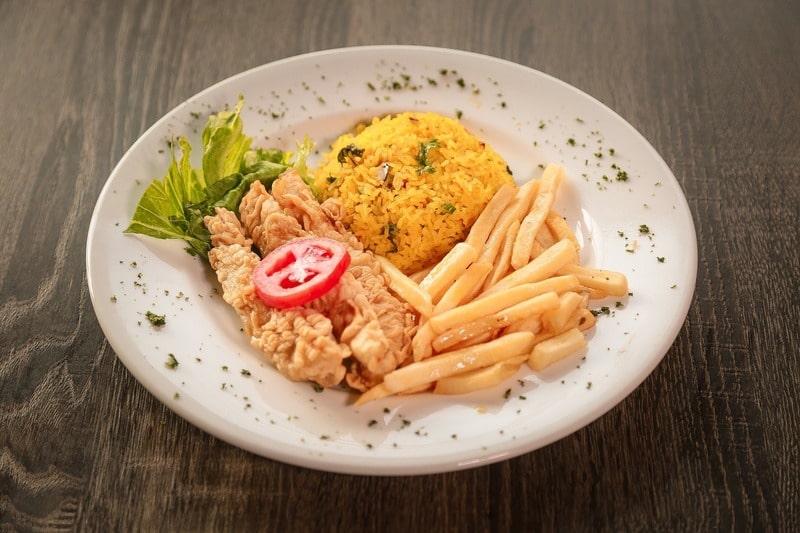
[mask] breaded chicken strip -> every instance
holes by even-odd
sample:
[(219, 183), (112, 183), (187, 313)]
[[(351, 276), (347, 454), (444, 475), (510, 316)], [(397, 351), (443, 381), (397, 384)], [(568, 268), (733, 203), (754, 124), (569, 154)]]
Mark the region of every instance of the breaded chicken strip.
[(209, 253), (209, 260), (221, 284), (225, 301), (235, 309), (241, 320), (253, 346), (261, 350), (281, 373), (294, 380), (315, 382), (324, 387), (335, 386), (343, 380), (346, 370), (344, 362), (352, 353), (347, 343), (340, 343), (333, 334), (333, 325), (327, 317), (315, 309), (302, 307), (282, 311), (269, 308), (256, 296), (252, 281), (252, 272), (261, 260), (252, 250), (251, 243), (235, 214), (227, 210), (218, 208), (215, 216), (205, 217), (205, 224), (211, 234), (212, 248)]
[(341, 205), (335, 199), (319, 204), (308, 186), (295, 171), (289, 170), (274, 182), (271, 196), (260, 182), (255, 182), (240, 203), (240, 216), (247, 234), (253, 237), (255, 245), (261, 250), (270, 251), (280, 244), (281, 237), (287, 240), (308, 236), (322, 236), (342, 242), (347, 246), (351, 257), (350, 267), (333, 290), (307, 305), (330, 317), (335, 333), (340, 341), (349, 345), (354, 357), (349, 367), (346, 378), (348, 385), (358, 390), (365, 390), (381, 381), (383, 375), (398, 367), (410, 357), (410, 340), (416, 328), (416, 317), (409, 307), (389, 292), (388, 281), (371, 252), (363, 250), (361, 243), (341, 223)]

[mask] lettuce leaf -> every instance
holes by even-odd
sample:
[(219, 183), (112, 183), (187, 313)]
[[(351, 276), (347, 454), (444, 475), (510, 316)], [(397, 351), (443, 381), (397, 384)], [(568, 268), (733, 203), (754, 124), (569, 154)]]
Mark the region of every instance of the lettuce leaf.
[(176, 219), (181, 219), (184, 214), (184, 205), (200, 201), (205, 195), (201, 171), (192, 167), (190, 161), (191, 146), (185, 138), (179, 138), (178, 143), (182, 155), (179, 162), (176, 158), (174, 144), (172, 148), (172, 161), (164, 178), (152, 181), (143, 194), (135, 210), (130, 224), (124, 233), (137, 233), (163, 239), (184, 238), (184, 232), (172, 222)]
[(210, 115), (202, 135), (203, 151), (201, 168), (192, 167), (190, 162), (191, 146), (187, 139), (180, 137), (177, 142), (181, 155), (179, 160), (172, 145), (172, 161), (164, 178), (152, 181), (144, 192), (124, 233), (138, 234), (161, 239), (182, 239), (187, 243), (186, 252), (206, 258), (210, 247), (210, 235), (204, 224), (204, 217), (213, 214), (218, 206), (237, 213), (241, 199), (254, 181), (260, 180), (269, 191), (274, 180), (288, 168), (294, 167), (305, 181), (313, 187), (313, 179), (305, 163), (315, 145), (306, 137), (302, 143), (298, 142), (296, 155), (276, 149), (251, 148), (252, 139), (243, 133), (243, 126), (240, 114), (244, 102), (241, 97), (233, 110)]
[(202, 166), (205, 183), (209, 187), (219, 180), (240, 171), (241, 166), (244, 155), (250, 148), (252, 142), (251, 138), (243, 134), (243, 125), (240, 115), (244, 100), (240, 98), (233, 110), (220, 112), (210, 116), (202, 134), (203, 152)]

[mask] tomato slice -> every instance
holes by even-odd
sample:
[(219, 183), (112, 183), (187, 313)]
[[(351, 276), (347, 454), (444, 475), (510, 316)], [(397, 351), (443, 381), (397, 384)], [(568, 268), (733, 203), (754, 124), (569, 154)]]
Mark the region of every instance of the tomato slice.
[(254, 271), (252, 277), (256, 294), (267, 306), (282, 309), (303, 305), (325, 294), (335, 286), (349, 266), (351, 258), (345, 246), (339, 242), (328, 238), (310, 237), (288, 242), (280, 246), (264, 257)]

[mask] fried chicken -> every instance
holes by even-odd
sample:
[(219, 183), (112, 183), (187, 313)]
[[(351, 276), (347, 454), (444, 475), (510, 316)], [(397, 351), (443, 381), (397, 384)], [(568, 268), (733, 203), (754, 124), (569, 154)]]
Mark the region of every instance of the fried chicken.
[(253, 346), (260, 349), (281, 373), (294, 380), (315, 382), (324, 387), (338, 385), (342, 380), (346, 371), (343, 361), (350, 357), (351, 351), (348, 345), (337, 340), (333, 334), (333, 327), (330, 319), (318, 311), (310, 308), (300, 307), (282, 311), (269, 308), (256, 296), (251, 279), (253, 271), (260, 261), (260, 257), (251, 250), (252, 241), (248, 238), (235, 214), (219, 207), (215, 216), (206, 217), (205, 223), (211, 234), (213, 248), (209, 251), (209, 260), (221, 284), (225, 301), (235, 309), (241, 320)]
[(343, 209), (340, 203), (334, 199), (330, 199), (320, 205), (313, 192), (300, 176), (295, 169), (289, 169), (273, 182), (272, 189), (272, 196), (283, 210), (287, 214), (292, 216), (299, 221), (304, 229), (315, 236), (330, 238), (346, 244), (350, 250), (362, 251), (363, 246), (356, 236), (347, 230), (342, 221)]
[[(408, 305), (397, 299), (388, 289), (388, 281), (371, 251), (365, 251), (356, 237), (346, 229), (342, 221), (342, 206), (337, 200), (328, 200), (320, 205), (309, 187), (294, 170), (290, 169), (274, 181), (271, 195), (260, 182), (254, 182), (239, 206), (238, 234), (227, 227), (233, 223), (228, 213), (218, 213), (216, 217), (209, 217), (207, 224), (212, 234), (213, 258), (212, 267), (216, 270), (226, 296), (226, 301), (241, 308), (240, 293), (253, 297), (252, 282), (244, 277), (223, 284), (232, 274), (221, 274), (217, 267), (225, 267), (245, 249), (256, 259), (254, 265), (241, 269), (252, 271), (259, 257), (249, 249), (253, 244), (264, 256), (285, 242), (308, 236), (326, 237), (344, 243), (351, 256), (351, 264), (336, 286), (326, 294), (302, 307), (283, 311), (270, 310), (272, 318), (300, 314), (306, 321), (321, 329), (340, 346), (346, 347), (349, 353), (341, 356), (339, 373), (331, 373), (327, 366), (330, 361), (329, 357), (313, 360), (307, 357), (293, 358), (292, 375), (284, 371), (289, 365), (276, 365), (280, 371), (293, 379), (311, 379), (293, 377), (304, 374), (299, 368), (300, 363), (313, 367), (319, 364), (325, 371), (306, 369), (308, 375), (326, 374), (328, 384), (338, 374), (352, 388), (363, 391), (381, 382), (382, 376), (398, 367), (410, 358), (410, 341), (416, 329), (416, 316)], [(258, 345), (272, 360), (285, 361), (289, 349), (305, 348), (306, 341), (299, 341), (292, 346), (289, 341), (297, 328), (294, 319), (282, 321), (282, 329), (275, 325), (250, 336), (258, 339)], [(243, 313), (237, 308), (248, 332), (258, 324), (250, 311)], [(227, 244), (231, 234), (247, 242)], [(318, 317), (326, 318), (325, 328)], [(278, 350), (278, 356), (273, 356), (271, 350)], [(277, 335), (278, 340), (271, 339), (270, 334)]]

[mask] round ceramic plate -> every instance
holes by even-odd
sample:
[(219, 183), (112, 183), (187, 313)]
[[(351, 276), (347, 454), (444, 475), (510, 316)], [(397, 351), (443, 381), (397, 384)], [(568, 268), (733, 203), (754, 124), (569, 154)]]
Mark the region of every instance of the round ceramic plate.
[[(526, 67), (474, 53), (424, 47), (378, 46), (325, 51), (282, 60), (236, 75), (188, 99), (157, 122), (130, 148), (110, 175), (94, 210), (87, 242), (87, 275), (92, 301), (101, 326), (116, 354), (140, 383), (176, 413), (202, 429), (234, 445), (272, 459), (316, 469), (359, 474), (386, 475), (433, 473), (479, 466), (527, 453), (568, 435), (604, 414), (641, 384), (667, 352), (687, 316), (696, 278), (696, 241), (690, 210), (674, 175), (650, 144), (623, 119), (593, 98), (556, 79)], [(215, 277), (204, 262), (184, 253), (182, 243), (122, 234), (142, 193), (151, 180), (163, 176), (170, 161), (168, 140), (185, 134), (199, 155), (200, 133), (209, 114), (234, 105), (239, 95), (244, 95), (243, 126), (256, 145), (291, 149), (307, 134), (320, 150), (361, 120), (394, 112), (423, 109), (461, 118), (463, 124), (494, 147), (506, 159), (518, 184), (539, 176), (548, 162), (565, 166), (567, 178), (559, 192), (557, 205), (583, 244), (582, 263), (627, 274), (631, 293), (628, 297), (591, 303), (599, 315), (585, 351), (537, 374), (525, 368), (498, 387), (462, 396), (413, 395), (388, 398), (356, 408), (353, 395), (340, 390), (316, 391), (310, 384), (292, 382), (278, 374), (248, 342), (233, 310), (223, 302)], [(166, 325), (156, 328), (145, 318), (148, 311), (166, 316)]]

